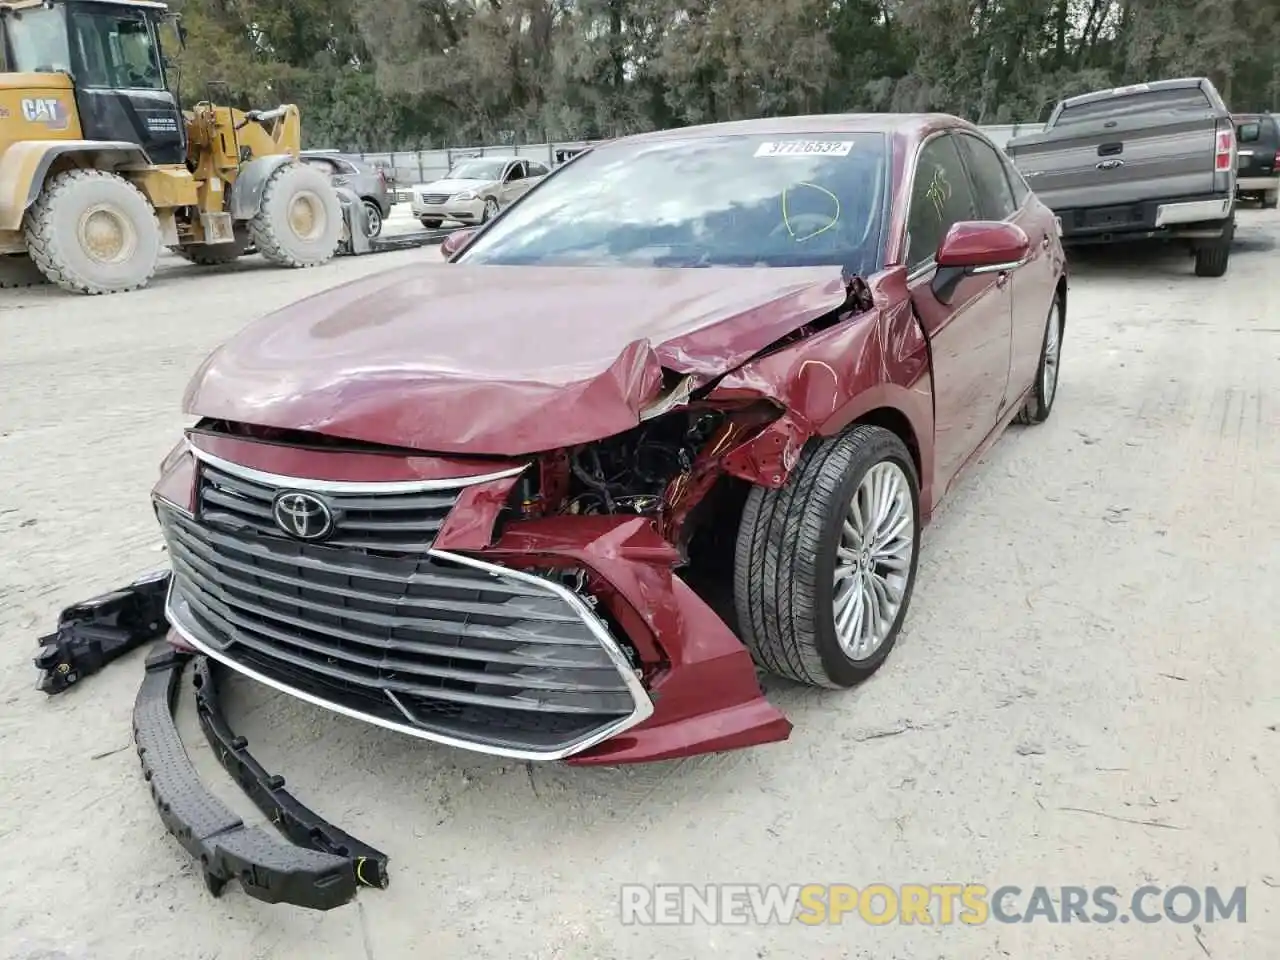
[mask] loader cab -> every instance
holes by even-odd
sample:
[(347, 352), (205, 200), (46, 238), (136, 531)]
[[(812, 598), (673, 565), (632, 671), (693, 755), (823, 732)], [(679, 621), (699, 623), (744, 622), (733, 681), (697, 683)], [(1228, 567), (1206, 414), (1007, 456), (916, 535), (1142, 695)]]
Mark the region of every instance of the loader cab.
[(0, 5), (0, 29), (3, 33), (5, 69), (17, 73), (60, 72), (71, 76), (80, 126), (84, 139), (135, 143), (142, 146), (154, 164), (182, 164), (186, 158), (185, 126), (177, 101), (169, 90), (159, 40), (159, 25), (166, 19), (166, 7), (160, 3), (101, 0), (47, 0), (43, 3)]

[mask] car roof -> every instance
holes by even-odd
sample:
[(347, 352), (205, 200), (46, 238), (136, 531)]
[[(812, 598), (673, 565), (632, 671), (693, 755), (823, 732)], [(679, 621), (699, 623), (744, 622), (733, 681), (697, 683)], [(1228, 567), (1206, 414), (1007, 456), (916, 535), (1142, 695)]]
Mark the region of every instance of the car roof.
[(979, 130), (967, 121), (949, 114), (862, 113), (858, 114), (821, 114), (721, 122), (638, 134), (611, 141), (615, 143), (637, 143), (675, 139), (692, 139), (739, 135), (776, 135), (826, 133), (874, 133), (893, 134), (912, 139), (921, 138), (938, 129), (957, 127), (974, 130)]

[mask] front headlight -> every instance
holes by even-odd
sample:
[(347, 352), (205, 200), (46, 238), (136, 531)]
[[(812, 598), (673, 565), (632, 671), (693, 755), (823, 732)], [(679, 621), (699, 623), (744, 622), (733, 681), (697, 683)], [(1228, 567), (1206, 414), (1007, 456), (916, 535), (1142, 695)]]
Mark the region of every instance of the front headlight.
[(465, 202), (474, 200), (478, 198), (477, 193), (473, 190), (466, 190), (454, 195), (453, 200), (461, 202)]

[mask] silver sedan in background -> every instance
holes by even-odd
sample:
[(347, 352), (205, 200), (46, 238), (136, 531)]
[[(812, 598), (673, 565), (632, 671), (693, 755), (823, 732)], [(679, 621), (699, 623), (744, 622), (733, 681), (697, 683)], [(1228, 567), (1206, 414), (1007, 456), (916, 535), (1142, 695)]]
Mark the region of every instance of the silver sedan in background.
[(452, 169), (444, 179), (412, 187), (411, 212), (429, 229), (437, 228), (446, 220), (467, 224), (485, 223), (551, 172), (546, 164), (530, 159), (507, 156), (489, 156), (464, 160)]

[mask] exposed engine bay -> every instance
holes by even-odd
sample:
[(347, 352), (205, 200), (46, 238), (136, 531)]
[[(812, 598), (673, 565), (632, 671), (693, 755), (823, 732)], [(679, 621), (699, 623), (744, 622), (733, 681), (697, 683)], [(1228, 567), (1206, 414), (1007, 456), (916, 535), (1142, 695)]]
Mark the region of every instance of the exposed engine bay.
[(569, 514), (628, 513), (656, 513), (663, 507), (666, 493), (676, 479), (690, 475), (701, 452), (725, 420), (724, 414), (715, 410), (668, 415), (607, 440), (573, 449), (568, 455), (571, 474), (570, 495), (562, 511)]

